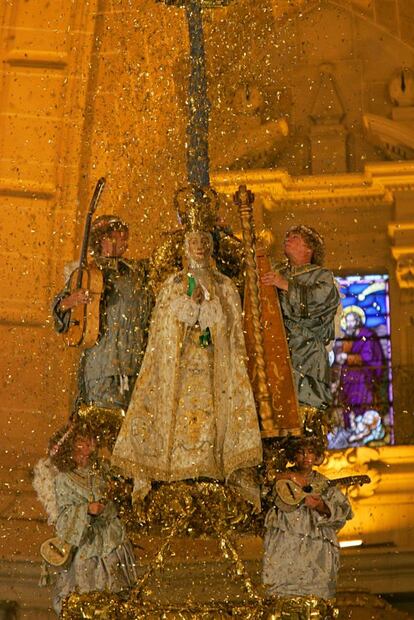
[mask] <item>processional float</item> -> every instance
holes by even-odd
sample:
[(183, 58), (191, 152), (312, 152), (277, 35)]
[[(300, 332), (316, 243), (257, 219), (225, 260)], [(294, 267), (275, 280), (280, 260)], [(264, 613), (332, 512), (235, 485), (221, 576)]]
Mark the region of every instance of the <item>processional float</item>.
[[(161, 531), (163, 539), (154, 557), (127, 600), (121, 600), (117, 595), (107, 592), (84, 594), (72, 593), (64, 603), (61, 618), (68, 620), (93, 617), (125, 619), (158, 618), (219, 618), (262, 619), (291, 618), (282, 607), (277, 611), (274, 601), (266, 600), (253, 584), (232, 537), (233, 532), (256, 532), (260, 517), (229, 487), (215, 481), (181, 481), (154, 487), (138, 511), (123, 503), (125, 494), (124, 485), (115, 483), (114, 499), (118, 501), (135, 540), (145, 532)], [(244, 300), (245, 327), (249, 372), (255, 396), (263, 440), (271, 442), (289, 434), (300, 435), (299, 408), (294, 388), (290, 358), (277, 294), (274, 288), (261, 286), (260, 274), (270, 270), (270, 262), (264, 247), (257, 242), (253, 218), (253, 194), (242, 185), (233, 197), (240, 214), (243, 242), (231, 236), (224, 239), (225, 248), (222, 253), (238, 257), (238, 269), (233, 268), (235, 278), (245, 275)], [(217, 539), (226, 559), (231, 561), (235, 576), (244, 587), (245, 595), (237, 601), (199, 603), (195, 600), (179, 606), (161, 604), (147, 596), (148, 587), (155, 571), (164, 570), (173, 539), (190, 533), (194, 535), (212, 536)], [(176, 205), (179, 210), (180, 195), (190, 194), (190, 200), (205, 209), (218, 197), (210, 185), (208, 139), (210, 105), (208, 101), (203, 26), (203, 11), (229, 5), (234, 0), (155, 0), (184, 9), (189, 29), (191, 72), (188, 91), (187, 160), (188, 187), (177, 191)], [(178, 232), (155, 252), (151, 262), (154, 279), (165, 277), (165, 261), (177, 269), (179, 260), (174, 252), (183, 240), (183, 234)], [(321, 602), (309, 600), (307, 604), (310, 619)], [(320, 617), (331, 618), (331, 610), (327, 606)], [(272, 449), (265, 451), (271, 461)], [(223, 271), (228, 263), (223, 259)]]

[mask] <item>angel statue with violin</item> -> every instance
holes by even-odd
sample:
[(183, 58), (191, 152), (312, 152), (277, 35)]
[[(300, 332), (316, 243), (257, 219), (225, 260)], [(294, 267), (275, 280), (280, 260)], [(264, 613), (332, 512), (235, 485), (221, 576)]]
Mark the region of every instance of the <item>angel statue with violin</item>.
[(351, 484), (357, 482), (366, 482), (370, 480), (357, 480), (364, 477), (355, 477), (331, 481), (314, 470), (314, 466), (320, 464), (325, 457), (320, 442), (314, 437), (287, 439), (285, 450), (288, 460), (295, 464), (277, 476), (273, 491), (274, 504), (266, 516), (265, 527), (263, 569), (262, 579), (269, 596), (286, 597), (316, 597), (327, 600), (335, 598), (337, 572), (339, 567), (339, 547), (336, 534), (353, 515), (349, 501), (334, 483)]
[(171, 482), (190, 479), (222, 481), (236, 487), (243, 497), (259, 508), (260, 502), (259, 489), (249, 474), (262, 460), (262, 443), (253, 394), (246, 367), (246, 353), (242, 323), (241, 301), (236, 286), (231, 279), (218, 271), (212, 259), (213, 241), (210, 232), (215, 225), (216, 215), (207, 204), (191, 200), (184, 218), (187, 268), (168, 277), (160, 287), (151, 321), (148, 344), (139, 376), (113, 452), (112, 462), (134, 481), (134, 500), (144, 499), (155, 481)]
[[(93, 220), (89, 244), (89, 250), (92, 256), (91, 268), (101, 273), (102, 289), (98, 294), (97, 305), (99, 331), (96, 341), (82, 351), (78, 374), (78, 392), (77, 403), (93, 404), (99, 407), (126, 409), (141, 364), (146, 343), (146, 333), (152, 306), (152, 297), (147, 284), (147, 260), (130, 260), (124, 257), (128, 244), (129, 229), (127, 224), (115, 215), (103, 215)], [(92, 303), (94, 295), (89, 289), (72, 287), (74, 277), (70, 276), (65, 287), (56, 297), (53, 304), (53, 313), (56, 332), (67, 333), (71, 326), (71, 311), (78, 306)]]

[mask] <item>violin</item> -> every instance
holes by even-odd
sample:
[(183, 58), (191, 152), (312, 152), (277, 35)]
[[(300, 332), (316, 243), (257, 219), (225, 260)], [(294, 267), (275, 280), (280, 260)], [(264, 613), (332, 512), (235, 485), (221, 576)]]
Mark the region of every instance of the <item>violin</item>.
[(100, 325), (100, 303), (104, 285), (102, 272), (93, 261), (88, 263), (87, 256), (93, 213), (94, 215), (106, 181), (102, 176), (97, 183), (91, 201), (86, 218), (79, 262), (79, 267), (72, 272), (68, 285), (70, 294), (80, 289), (88, 290), (88, 303), (78, 305), (70, 309), (70, 317), (68, 330), (64, 334), (65, 341), (68, 346), (75, 346), (85, 348), (91, 348), (98, 340)]

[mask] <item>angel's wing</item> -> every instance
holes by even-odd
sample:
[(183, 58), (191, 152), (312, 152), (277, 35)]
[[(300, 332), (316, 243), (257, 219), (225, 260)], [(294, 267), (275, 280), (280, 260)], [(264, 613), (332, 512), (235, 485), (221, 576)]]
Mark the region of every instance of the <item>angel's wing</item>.
[(50, 458), (43, 458), (34, 466), (34, 473), (33, 486), (37, 494), (39, 500), (43, 506), (48, 516), (48, 523), (51, 525), (56, 522), (58, 515), (58, 509), (56, 499), (54, 482), (59, 470), (51, 463)]

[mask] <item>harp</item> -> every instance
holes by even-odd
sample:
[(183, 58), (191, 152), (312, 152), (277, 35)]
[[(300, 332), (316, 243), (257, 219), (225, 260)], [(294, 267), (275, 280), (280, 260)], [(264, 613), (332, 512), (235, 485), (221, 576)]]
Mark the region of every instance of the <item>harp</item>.
[(299, 408), (294, 383), (290, 356), (278, 294), (275, 288), (261, 284), (261, 275), (271, 270), (270, 261), (264, 246), (256, 241), (254, 228), (253, 213), (254, 194), (241, 185), (233, 198), (238, 207), (242, 225), (246, 278), (244, 305), (244, 324), (248, 363), (248, 370), (258, 410), (263, 438), (282, 437), (289, 434), (301, 435), (301, 426)]

